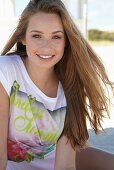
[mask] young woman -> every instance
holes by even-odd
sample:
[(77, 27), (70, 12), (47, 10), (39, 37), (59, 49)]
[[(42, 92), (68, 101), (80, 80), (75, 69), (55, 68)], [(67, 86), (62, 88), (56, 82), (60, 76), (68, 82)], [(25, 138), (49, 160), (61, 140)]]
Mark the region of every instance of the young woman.
[(25, 170), (58, 170), (75, 169), (75, 155), (77, 150), (86, 146), (87, 140), (89, 136), (86, 123), (86, 119), (88, 118), (95, 133), (99, 132), (104, 111), (108, 112), (108, 100), (105, 95), (104, 89), (104, 85), (113, 88), (111, 83), (108, 78), (103, 65), (92, 49), (77, 29), (63, 3), (59, 0), (31, 0), (21, 15), (17, 28), (4, 48), (0, 58), (0, 140), (0, 166), (1, 170), (7, 169), (8, 170), (18, 169)]

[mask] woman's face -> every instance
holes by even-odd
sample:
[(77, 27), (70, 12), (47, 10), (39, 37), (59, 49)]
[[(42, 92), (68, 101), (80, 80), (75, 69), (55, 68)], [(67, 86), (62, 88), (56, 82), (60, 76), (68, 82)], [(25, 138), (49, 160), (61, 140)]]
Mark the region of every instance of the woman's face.
[(26, 49), (28, 57), (27, 56), (27, 60), (35, 66), (47, 68), (51, 68), (55, 66), (54, 65), (60, 61), (62, 57), (64, 52), (65, 42), (65, 38), (64, 29), (62, 24), (61, 19), (58, 14), (51, 14), (42, 12), (38, 12), (38, 13), (34, 15), (30, 18), (29, 23), (27, 28), (25, 37), (22, 41), (23, 45), (26, 45)]

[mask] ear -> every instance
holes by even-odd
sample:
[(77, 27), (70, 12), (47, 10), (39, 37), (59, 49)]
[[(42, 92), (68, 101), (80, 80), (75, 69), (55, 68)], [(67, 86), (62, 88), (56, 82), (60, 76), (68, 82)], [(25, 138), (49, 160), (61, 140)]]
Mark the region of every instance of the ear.
[(26, 41), (25, 38), (20, 41), (23, 43), (21, 44), (26, 45)]

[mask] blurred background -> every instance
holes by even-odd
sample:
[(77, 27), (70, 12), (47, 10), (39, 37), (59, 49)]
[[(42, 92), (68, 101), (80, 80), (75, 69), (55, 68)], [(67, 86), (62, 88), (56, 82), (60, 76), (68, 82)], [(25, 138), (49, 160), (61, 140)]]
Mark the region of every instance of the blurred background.
[[(105, 66), (110, 79), (110, 80), (114, 82), (114, 0), (62, 0), (65, 5), (70, 13), (71, 16), (76, 24), (83, 35), (92, 46), (93, 48), (96, 52), (101, 58)], [(30, 0), (0, 0), (0, 51), (2, 50), (6, 42), (9, 38), (12, 33), (15, 29), (20, 15), (23, 10), (29, 1)], [(110, 115), (111, 119), (104, 119), (103, 122), (103, 127), (107, 130), (107, 134), (103, 133), (97, 136), (93, 133), (89, 124), (88, 122), (88, 127), (90, 135), (89, 142), (90, 142), (92, 146), (97, 147), (104, 150), (109, 152), (114, 153), (114, 107), (110, 106)], [(114, 105), (114, 98), (112, 95), (112, 102)]]

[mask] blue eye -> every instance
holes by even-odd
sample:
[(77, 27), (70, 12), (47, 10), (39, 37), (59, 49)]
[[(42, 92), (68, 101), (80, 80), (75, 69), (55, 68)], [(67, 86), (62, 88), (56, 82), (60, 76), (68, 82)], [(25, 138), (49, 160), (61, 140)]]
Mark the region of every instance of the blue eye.
[(54, 36), (54, 39), (60, 39), (62, 38), (58, 36)]
[(41, 38), (41, 36), (39, 35), (34, 35), (31, 37), (37, 38)]

